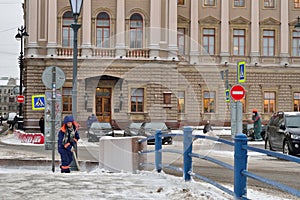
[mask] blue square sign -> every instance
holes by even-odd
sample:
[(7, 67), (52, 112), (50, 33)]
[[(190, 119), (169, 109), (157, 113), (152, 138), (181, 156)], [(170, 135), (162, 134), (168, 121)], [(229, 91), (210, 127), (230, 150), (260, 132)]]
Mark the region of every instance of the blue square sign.
[(45, 108), (45, 95), (32, 95), (32, 110), (44, 110)]

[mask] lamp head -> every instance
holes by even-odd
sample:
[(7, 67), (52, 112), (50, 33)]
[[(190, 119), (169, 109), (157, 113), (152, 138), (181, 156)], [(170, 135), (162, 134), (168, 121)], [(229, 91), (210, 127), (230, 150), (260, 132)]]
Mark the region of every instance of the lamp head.
[(73, 15), (75, 21), (77, 21), (78, 17), (80, 14), (83, 0), (69, 0), (70, 2), (71, 7)]

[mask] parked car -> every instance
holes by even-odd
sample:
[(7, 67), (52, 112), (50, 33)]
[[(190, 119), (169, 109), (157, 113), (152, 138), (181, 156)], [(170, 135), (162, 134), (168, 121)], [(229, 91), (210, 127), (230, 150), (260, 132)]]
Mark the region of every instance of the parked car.
[(142, 122), (132, 122), (124, 131), (124, 136), (137, 136), (140, 128), (141, 128), (142, 124)]
[(286, 154), (293, 155), (299, 154), (300, 152), (300, 112), (278, 112), (273, 114), (266, 129), (265, 149), (268, 149), (276, 151), (281, 151)]
[(109, 122), (93, 122), (91, 125), (90, 129), (89, 129), (87, 134), (88, 142), (98, 142), (101, 137), (104, 136), (114, 136), (114, 132), (113, 128)]
[[(151, 136), (155, 136), (155, 134), (157, 130), (161, 130), (163, 134), (164, 133), (170, 133), (170, 130), (164, 122), (144, 122), (141, 126), (139, 130), (138, 135), (139, 135), (147, 137)], [(166, 136), (168, 137), (162, 137), (162, 144), (172, 144), (173, 142), (173, 138), (170, 136)], [(155, 139), (149, 139), (151, 140), (147, 140), (147, 144), (153, 144), (155, 143)]]
[[(243, 124), (243, 132), (250, 140), (254, 140), (254, 124)], [(262, 125), (261, 128), (261, 133), (260, 133), (262, 138), (265, 140), (265, 130), (267, 126), (266, 125)]]

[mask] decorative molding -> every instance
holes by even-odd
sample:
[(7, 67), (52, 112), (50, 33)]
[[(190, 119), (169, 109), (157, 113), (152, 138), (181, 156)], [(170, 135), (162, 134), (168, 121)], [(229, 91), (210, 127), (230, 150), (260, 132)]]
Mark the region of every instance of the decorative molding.
[(240, 16), (234, 19), (229, 21), (229, 24), (236, 24), (249, 25), (252, 23), (247, 19)]
[(177, 19), (177, 23), (190, 23), (191, 19), (190, 21), (189, 19), (184, 17), (180, 15), (178, 15)]
[(281, 22), (271, 17), (267, 18), (259, 22), (260, 25), (280, 25), (281, 23)]
[(201, 19), (200, 19), (198, 23), (201, 24), (220, 24), (221, 22), (221, 21), (211, 16), (208, 16), (208, 17)]

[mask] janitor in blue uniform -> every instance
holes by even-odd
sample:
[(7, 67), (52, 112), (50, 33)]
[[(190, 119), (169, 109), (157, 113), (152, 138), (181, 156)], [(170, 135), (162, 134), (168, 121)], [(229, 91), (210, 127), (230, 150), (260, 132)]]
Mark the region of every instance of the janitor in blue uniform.
[(61, 167), (61, 173), (70, 173), (70, 165), (73, 160), (73, 154), (74, 148), (76, 145), (79, 139), (80, 139), (78, 130), (79, 126), (79, 125), (76, 121), (75, 123), (73, 116), (65, 116), (63, 124), (58, 134), (58, 151), (61, 157), (61, 164), (60, 169)]

